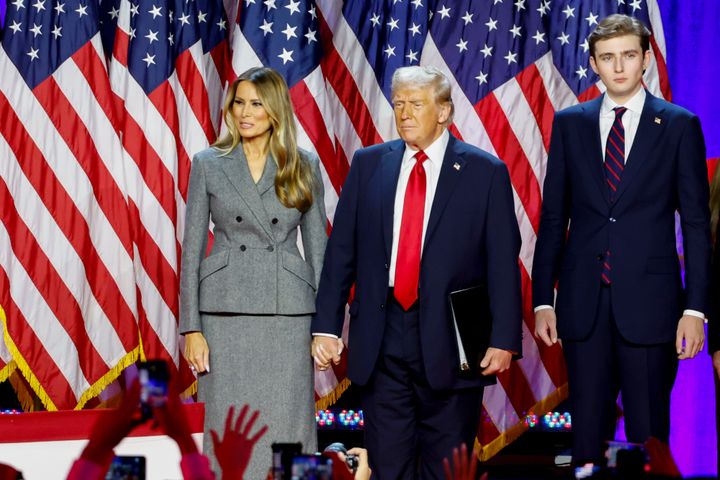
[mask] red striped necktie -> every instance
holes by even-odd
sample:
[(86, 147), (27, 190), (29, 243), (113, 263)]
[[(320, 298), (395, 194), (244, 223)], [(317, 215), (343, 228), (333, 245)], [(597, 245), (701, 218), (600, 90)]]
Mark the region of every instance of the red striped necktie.
[[(621, 181), (625, 165), (625, 133), (622, 118), (627, 109), (626, 107), (614, 107), (615, 118), (607, 139), (605, 157), (605, 166), (604, 170), (609, 191), (611, 202), (614, 202), (616, 193)], [(612, 283), (611, 278), (611, 252), (609, 248), (605, 252), (601, 276), (602, 282), (608, 285)]]

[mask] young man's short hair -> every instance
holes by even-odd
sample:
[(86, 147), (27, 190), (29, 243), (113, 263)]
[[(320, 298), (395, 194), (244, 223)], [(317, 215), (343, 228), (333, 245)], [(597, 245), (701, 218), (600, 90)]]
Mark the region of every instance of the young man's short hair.
[(640, 21), (636, 18), (621, 14), (613, 14), (603, 19), (588, 37), (590, 55), (594, 57), (595, 51), (595, 46), (598, 41), (614, 38), (627, 35), (634, 35), (639, 37), (643, 55), (650, 47), (650, 39), (651, 33), (647, 27)]

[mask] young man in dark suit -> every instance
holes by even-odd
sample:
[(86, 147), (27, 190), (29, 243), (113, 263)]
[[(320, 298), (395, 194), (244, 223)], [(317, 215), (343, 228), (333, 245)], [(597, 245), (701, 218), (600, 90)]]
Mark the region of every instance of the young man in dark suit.
[[(392, 95), (397, 130), (401, 139), (356, 151), (338, 205), (322, 271), (312, 328), (314, 336), (312, 352), (319, 369), (339, 362), (342, 345), (340, 338), (350, 288), (355, 283), (355, 296), (350, 308), (348, 374), (354, 384), (361, 385), (365, 418), (365, 441), (372, 471), (380, 479), (412, 479), (419, 478), (443, 478), (442, 462), (462, 441), (472, 446), (478, 424), (483, 386), (495, 382), (494, 375), (509, 368), (513, 353), (520, 354), (522, 317), (518, 257), (520, 241), (508, 171), (502, 162), (483, 151), (453, 138), (447, 130), (453, 111), (449, 81), (436, 69), (428, 67), (399, 68), (393, 76)], [(462, 374), (449, 299), (450, 292), (478, 286), (486, 286), (492, 315), (490, 346), (480, 357), (481, 374)], [(477, 322), (487, 321), (478, 310)]]
[[(704, 141), (698, 118), (690, 112), (651, 95), (642, 86), (642, 76), (652, 58), (649, 49), (650, 31), (636, 19), (619, 14), (605, 18), (589, 37), (591, 66), (607, 88), (604, 96), (557, 113), (554, 120), (542, 210), (533, 266), (533, 301), (536, 313), (535, 335), (550, 346), (561, 337), (567, 365), (573, 417), (573, 462), (602, 461), (609, 426), (614, 420), (614, 400), (621, 390), (628, 441), (641, 443), (653, 436), (667, 443), (670, 425), (670, 395), (679, 359), (693, 358), (702, 348), (704, 340), (703, 321), (708, 308), (710, 249), (708, 194)], [(685, 264), (685, 288), (676, 249), (675, 211), (680, 213)], [(557, 300), (552, 293), (557, 281)]]

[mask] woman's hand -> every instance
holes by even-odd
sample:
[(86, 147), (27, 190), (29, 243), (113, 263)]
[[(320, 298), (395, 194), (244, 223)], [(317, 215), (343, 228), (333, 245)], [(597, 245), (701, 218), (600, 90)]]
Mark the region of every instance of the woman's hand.
[(192, 332), (184, 334), (185, 340), (184, 356), (194, 371), (198, 373), (210, 372), (209, 363), (209, 348), (205, 338), (201, 332)]

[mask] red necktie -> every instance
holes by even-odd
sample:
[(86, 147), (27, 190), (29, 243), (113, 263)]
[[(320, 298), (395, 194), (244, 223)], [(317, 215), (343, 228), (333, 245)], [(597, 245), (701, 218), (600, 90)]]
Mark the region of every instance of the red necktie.
[[(627, 109), (626, 107), (614, 107), (615, 118), (607, 139), (605, 161), (605, 174), (611, 200), (614, 202), (617, 189), (621, 182), (625, 164), (625, 133), (622, 118)], [(612, 283), (611, 276), (611, 252), (607, 248), (603, 262), (601, 274), (601, 279), (604, 284), (609, 285)]]
[(426, 176), (423, 164), (428, 157), (424, 151), (420, 150), (414, 157), (416, 162), (409, 177), (405, 192), (395, 271), (394, 295), (399, 304), (406, 310), (414, 304), (418, 297), (418, 291), (422, 237), (426, 191)]

